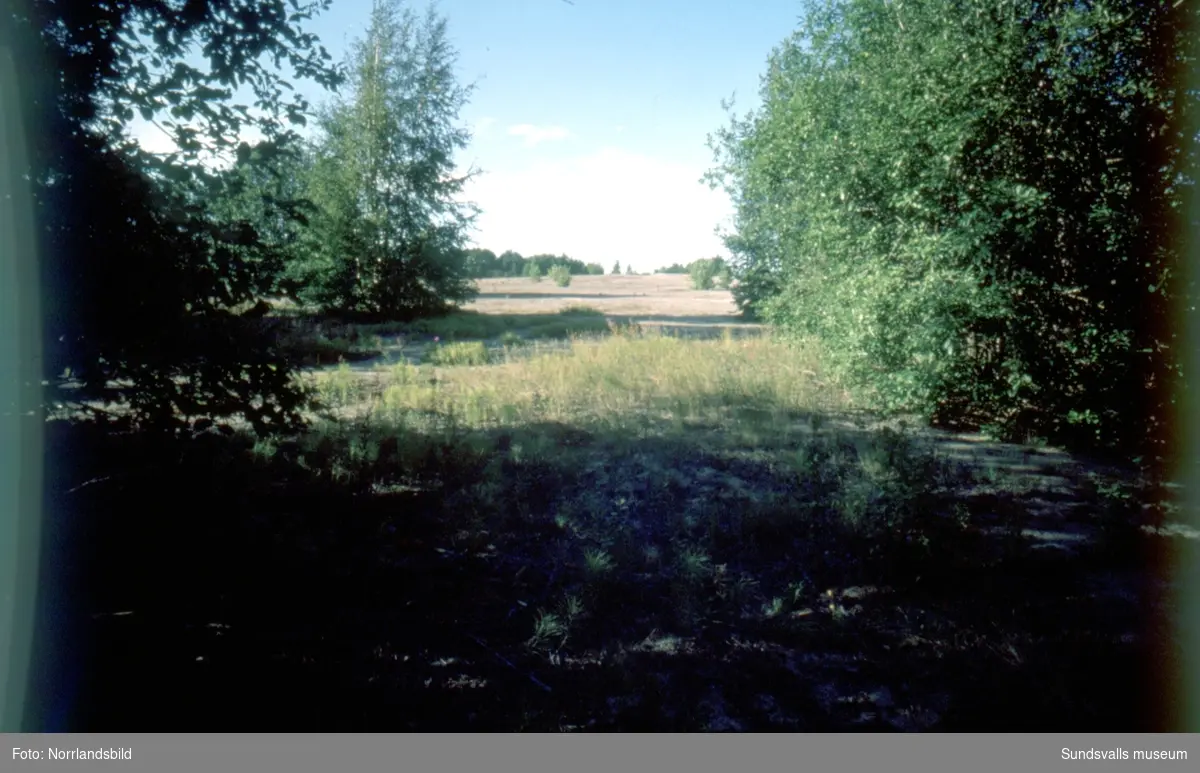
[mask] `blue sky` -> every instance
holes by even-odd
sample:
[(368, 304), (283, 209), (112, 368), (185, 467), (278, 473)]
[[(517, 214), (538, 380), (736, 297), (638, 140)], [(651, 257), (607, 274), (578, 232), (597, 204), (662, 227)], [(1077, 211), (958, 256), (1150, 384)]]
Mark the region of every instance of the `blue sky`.
[[(732, 208), (724, 193), (711, 191), (699, 179), (713, 162), (705, 137), (728, 121), (720, 103), (736, 93), (738, 113), (758, 104), (758, 81), (770, 52), (797, 26), (800, 0), (552, 0), (442, 0), (434, 7), (448, 20), (449, 36), (459, 54), (458, 79), (477, 86), (460, 119), (476, 136), (458, 163), (483, 169), (464, 195), (482, 208), (472, 242), (498, 252), (512, 248), (523, 254), (561, 253), (610, 268), (615, 259), (640, 271), (726, 252), (713, 228), (726, 222)], [(372, 0), (334, 0), (331, 9), (311, 23), (329, 51), (340, 62), (351, 40), (365, 32)], [(423, 13), (426, 2), (411, 2), (408, 6)], [(309, 96), (323, 100), (318, 89)]]

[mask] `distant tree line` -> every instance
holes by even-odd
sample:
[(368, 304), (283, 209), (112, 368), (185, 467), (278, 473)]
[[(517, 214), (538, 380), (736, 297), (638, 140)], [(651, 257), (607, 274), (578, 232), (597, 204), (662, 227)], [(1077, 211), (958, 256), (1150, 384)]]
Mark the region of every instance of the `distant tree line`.
[(605, 272), (600, 264), (584, 262), (564, 255), (539, 254), (525, 257), (515, 251), (509, 250), (497, 255), (491, 250), (480, 248), (466, 248), (463, 261), (465, 275), (472, 279), (533, 276), (534, 266), (538, 276), (547, 275), (553, 266), (562, 265), (566, 267), (570, 275), (601, 275)]
[(655, 274), (666, 274), (689, 275), (693, 288), (698, 290), (723, 289), (729, 289), (733, 279), (732, 268), (723, 257), (718, 256), (711, 258), (702, 258), (694, 261), (686, 266), (676, 263), (664, 268), (656, 269)]

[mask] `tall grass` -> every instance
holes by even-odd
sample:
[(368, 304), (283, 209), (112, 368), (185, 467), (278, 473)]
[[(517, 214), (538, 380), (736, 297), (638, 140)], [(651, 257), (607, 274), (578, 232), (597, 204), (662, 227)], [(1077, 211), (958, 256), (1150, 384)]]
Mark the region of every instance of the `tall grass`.
[(376, 421), (399, 421), (441, 412), (469, 428), (548, 421), (589, 425), (623, 425), (648, 421), (680, 424), (717, 423), (768, 430), (773, 422), (814, 411), (846, 408), (845, 395), (820, 380), (816, 351), (810, 347), (764, 338), (698, 340), (656, 335), (629, 334), (604, 337), (574, 337), (568, 347), (548, 348), (509, 347), (491, 357), (481, 342), (435, 347), (428, 356), (431, 366), (480, 365), (499, 359), (498, 363), (485, 368), (399, 366), (367, 393), (350, 388), (344, 371), (319, 376), (319, 391), (335, 404), (369, 401)]

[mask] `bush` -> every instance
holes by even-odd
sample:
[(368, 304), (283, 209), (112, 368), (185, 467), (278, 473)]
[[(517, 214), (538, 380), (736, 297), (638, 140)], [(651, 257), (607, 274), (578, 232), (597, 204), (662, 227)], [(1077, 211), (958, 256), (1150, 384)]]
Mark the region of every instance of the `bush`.
[(720, 257), (709, 259), (700, 259), (693, 262), (688, 269), (693, 288), (697, 290), (710, 290), (714, 288), (714, 279), (723, 271), (727, 270), (723, 261)]
[(549, 270), (548, 275), (555, 283), (559, 287), (568, 287), (571, 282), (571, 275), (568, 267), (561, 264), (556, 264)]
[(594, 307), (578, 304), (574, 304), (565, 307), (559, 310), (558, 314), (569, 316), (580, 316), (599, 317), (605, 314)]
[(1194, 290), (1184, 278), (1185, 256), (1175, 235), (1191, 225), (1181, 216), (1194, 132), (1181, 129), (1200, 101), (1177, 85), (1197, 12), (1184, 3), (1124, 4), (1118, 17), (1109, 3), (995, 3), (967, 0), (947, 14), (941, 3), (906, 6), (903, 25), (880, 22), (898, 12), (885, 0), (852, 0), (814, 5), (797, 34), (774, 51), (763, 85), (763, 108), (719, 132), (719, 163), (709, 182), (721, 182), (738, 206), (738, 232), (724, 241), (738, 264), (737, 304), (790, 334), (821, 338), (835, 370), (878, 407), (925, 414), (937, 423), (996, 427), (1002, 438), (1044, 437), (1058, 444), (1153, 458), (1178, 441), (1169, 416), (1183, 382), (1171, 308), (1191, 308)]
[(531, 279), (535, 282), (540, 282), (542, 278), (542, 273), (539, 265), (535, 262), (532, 261), (527, 264), (525, 272), (525, 276)]
[(603, 267), (599, 264), (595, 263), (591, 263), (586, 265), (587, 274), (592, 275), (603, 275), (604, 271)]

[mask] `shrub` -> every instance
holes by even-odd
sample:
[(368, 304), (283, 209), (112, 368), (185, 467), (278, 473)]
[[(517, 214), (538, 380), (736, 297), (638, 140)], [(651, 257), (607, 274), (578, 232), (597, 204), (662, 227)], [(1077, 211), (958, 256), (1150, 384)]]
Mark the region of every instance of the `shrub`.
[(437, 344), (426, 352), (425, 359), (432, 364), (444, 366), (476, 366), (488, 364), (490, 359), (485, 343), (478, 341)]
[(690, 264), (688, 271), (694, 290), (711, 290), (714, 286), (714, 279), (724, 267), (724, 262), (719, 258), (699, 259)]
[(559, 310), (558, 314), (568, 316), (586, 316), (593, 317), (604, 316), (602, 312), (590, 306), (579, 304), (574, 304), (565, 307)]
[(571, 275), (569, 269), (565, 266), (561, 264), (556, 264), (549, 270), (548, 275), (555, 283), (559, 287), (568, 287), (571, 282)]
[(540, 282), (542, 278), (542, 273), (540, 267), (536, 262), (531, 261), (526, 265), (525, 276), (531, 279), (535, 282)]

